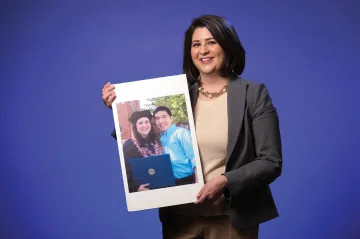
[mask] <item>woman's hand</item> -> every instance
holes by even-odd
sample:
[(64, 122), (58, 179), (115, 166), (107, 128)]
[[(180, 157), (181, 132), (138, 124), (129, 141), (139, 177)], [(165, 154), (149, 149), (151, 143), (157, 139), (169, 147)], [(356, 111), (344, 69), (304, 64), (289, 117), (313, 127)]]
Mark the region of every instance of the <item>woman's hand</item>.
[(110, 109), (112, 109), (112, 104), (116, 96), (114, 89), (115, 89), (115, 86), (111, 85), (109, 81), (103, 88), (102, 91), (102, 99), (105, 105)]
[(145, 184), (141, 184), (137, 191), (139, 192), (142, 191), (146, 191), (151, 189), (145, 187), (149, 186), (149, 183)]
[(227, 178), (223, 175), (216, 177), (207, 182), (200, 191), (197, 196), (198, 200), (194, 203), (196, 204), (200, 204), (204, 202), (206, 200), (212, 201), (213, 202), (217, 200), (221, 197), (228, 182)]

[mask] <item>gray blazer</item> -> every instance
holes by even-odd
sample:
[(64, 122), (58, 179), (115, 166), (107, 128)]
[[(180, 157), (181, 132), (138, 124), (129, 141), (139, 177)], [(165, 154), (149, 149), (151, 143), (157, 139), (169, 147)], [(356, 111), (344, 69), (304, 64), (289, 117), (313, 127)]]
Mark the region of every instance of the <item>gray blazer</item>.
[[(225, 175), (228, 180), (228, 187), (224, 193), (226, 201), (227, 213), (233, 225), (240, 230), (257, 225), (261, 223), (278, 217), (278, 212), (269, 186), (275, 179), (281, 175), (282, 169), (282, 148), (280, 134), (278, 114), (265, 85), (260, 83), (256, 83), (240, 78), (234, 78), (229, 80), (227, 99), (228, 105), (228, 139)], [(159, 208), (159, 214), (161, 222), (165, 223), (170, 221), (173, 214), (170, 207)], [(192, 109), (196, 104), (198, 93), (198, 84), (197, 82), (189, 87)]]

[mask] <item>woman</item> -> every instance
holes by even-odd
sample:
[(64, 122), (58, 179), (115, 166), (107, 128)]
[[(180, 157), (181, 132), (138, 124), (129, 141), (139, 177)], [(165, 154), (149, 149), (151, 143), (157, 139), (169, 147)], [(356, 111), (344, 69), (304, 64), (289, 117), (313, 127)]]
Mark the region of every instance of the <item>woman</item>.
[(132, 125), (133, 137), (125, 141), (123, 145), (123, 151), (125, 160), (128, 179), (129, 192), (136, 192), (148, 190), (149, 184), (141, 184), (137, 182), (133, 179), (131, 171), (129, 166), (127, 162), (131, 158), (142, 158), (162, 154), (162, 148), (160, 142), (156, 136), (154, 129), (151, 122), (152, 115), (148, 109), (143, 111), (138, 111), (133, 113), (129, 119)]
[[(198, 142), (204, 177), (206, 183), (197, 196), (198, 200), (195, 204), (183, 205), (159, 209), (159, 214), (162, 225), (164, 238), (257, 238), (259, 224), (278, 217), (278, 213), (269, 186), (282, 173), (282, 158), (280, 133), (278, 116), (267, 89), (264, 84), (248, 81), (240, 77), (245, 65), (245, 53), (234, 27), (226, 20), (216, 15), (205, 15), (194, 20), (185, 33), (183, 71), (187, 76)], [(114, 89), (108, 82), (103, 89), (103, 101), (109, 108), (115, 97)]]

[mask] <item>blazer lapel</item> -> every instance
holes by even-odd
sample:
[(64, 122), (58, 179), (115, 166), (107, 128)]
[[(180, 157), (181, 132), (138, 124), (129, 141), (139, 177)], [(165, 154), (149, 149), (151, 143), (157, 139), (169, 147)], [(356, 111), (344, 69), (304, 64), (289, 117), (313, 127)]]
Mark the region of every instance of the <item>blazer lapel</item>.
[[(242, 84), (242, 79), (240, 78), (238, 79), (230, 79), (229, 82), (227, 95), (228, 121), (228, 135), (227, 152), (226, 161), (228, 161), (233, 151), (235, 146), (242, 126), (244, 114), (246, 94), (246, 84)], [(194, 110), (197, 101), (198, 95), (198, 86), (199, 88), (198, 82), (194, 82), (189, 88), (189, 92), (192, 109)]]
[(198, 92), (198, 82), (196, 82), (192, 84), (189, 88), (189, 92), (190, 98), (192, 109), (194, 111), (197, 100)]
[(227, 163), (234, 149), (243, 123), (244, 113), (246, 94), (246, 84), (242, 84), (242, 78), (232, 79), (229, 80), (227, 96), (228, 120), (228, 135), (227, 152), (226, 161)]

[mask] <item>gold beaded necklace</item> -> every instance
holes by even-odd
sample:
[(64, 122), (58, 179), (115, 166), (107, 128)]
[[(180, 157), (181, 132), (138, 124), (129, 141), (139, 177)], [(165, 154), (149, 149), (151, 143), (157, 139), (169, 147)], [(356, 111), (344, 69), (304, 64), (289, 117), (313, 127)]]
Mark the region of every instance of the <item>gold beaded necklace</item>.
[(221, 89), (217, 92), (210, 92), (206, 90), (202, 87), (201, 83), (200, 82), (199, 92), (207, 98), (212, 99), (218, 97), (227, 92), (228, 85), (226, 85)]

